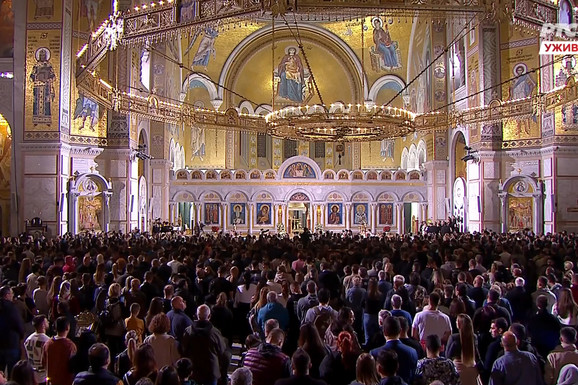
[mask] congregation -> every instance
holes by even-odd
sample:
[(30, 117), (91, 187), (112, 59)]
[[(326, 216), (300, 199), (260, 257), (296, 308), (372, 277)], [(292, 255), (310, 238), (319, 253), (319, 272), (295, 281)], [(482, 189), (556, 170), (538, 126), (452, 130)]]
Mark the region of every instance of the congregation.
[[(0, 239), (1, 268), (0, 273), (0, 385), (293, 385), (430, 385), (555, 385), (578, 384), (577, 328), (578, 324), (578, 237), (564, 232), (544, 235), (527, 232), (500, 234), (494, 232), (364, 236), (351, 234), (316, 233), (300, 236), (208, 234), (156, 233), (135, 233), (86, 233), (49, 239), (26, 237)], [(243, 346), (240, 363), (232, 363), (232, 344)]]

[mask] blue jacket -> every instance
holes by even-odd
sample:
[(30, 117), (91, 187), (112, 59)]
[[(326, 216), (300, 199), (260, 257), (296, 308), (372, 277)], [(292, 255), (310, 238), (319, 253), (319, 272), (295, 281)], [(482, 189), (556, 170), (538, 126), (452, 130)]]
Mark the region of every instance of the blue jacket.
[(276, 319), (279, 323), (279, 327), (283, 330), (287, 330), (289, 323), (289, 317), (287, 309), (279, 303), (275, 302), (273, 303), (268, 303), (259, 310), (258, 316), (257, 320), (261, 328), (261, 330), (265, 330), (265, 324), (267, 320), (272, 319)]
[(167, 313), (167, 317), (169, 318), (171, 326), (170, 334), (178, 341), (180, 342), (185, 331), (185, 329), (193, 324), (193, 321), (181, 310), (172, 310)]

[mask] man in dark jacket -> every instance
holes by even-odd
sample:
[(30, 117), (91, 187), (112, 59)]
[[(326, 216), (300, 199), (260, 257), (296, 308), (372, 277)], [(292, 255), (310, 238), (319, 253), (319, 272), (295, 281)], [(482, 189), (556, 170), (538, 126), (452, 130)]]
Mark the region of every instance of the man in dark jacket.
[(171, 329), (170, 334), (180, 343), (186, 328), (192, 325), (193, 321), (185, 314), (186, 304), (182, 297), (178, 296), (174, 296), (171, 301), (172, 310), (167, 313), (167, 317), (169, 318), (171, 325)]
[(20, 348), (21, 342), (24, 336), (24, 324), (18, 311), (13, 302), (14, 294), (10, 286), (4, 286), (0, 288), (0, 330), (2, 330), (2, 338), (0, 338), (0, 370), (6, 370), (6, 373), (11, 373), (13, 367), (20, 358)]
[(110, 352), (107, 346), (101, 343), (96, 343), (91, 346), (88, 353), (90, 366), (89, 370), (78, 373), (74, 380), (73, 385), (122, 385), (122, 381), (116, 377), (109, 371), (107, 369), (110, 363)]
[(277, 380), (274, 385), (327, 385), (325, 381), (312, 378), (309, 374), (309, 372), (311, 365), (311, 359), (307, 352), (301, 348), (298, 348), (292, 356), (291, 366), (293, 373), (292, 377)]
[(280, 328), (275, 328), (266, 336), (266, 342), (259, 345), (258, 347), (249, 349), (244, 359), (243, 365), (251, 370), (253, 377), (253, 385), (269, 385), (282, 378), (290, 377), (290, 366), (291, 362), (289, 357), (281, 351), (284, 341), (284, 333)]
[(531, 310), (533, 304), (532, 299), (530, 293), (526, 291), (525, 287), (525, 280), (521, 277), (517, 277), (515, 280), (515, 287), (506, 294), (506, 298), (510, 303), (513, 311), (512, 318), (513, 322), (525, 322), (528, 314)]
[(199, 385), (206, 385), (225, 384), (227, 380), (227, 371), (231, 358), (231, 354), (224, 339), (219, 330), (212, 325), (209, 320), (211, 313), (209, 306), (203, 304), (197, 308), (197, 320), (190, 326), (186, 328), (181, 344), (183, 357), (191, 359), (193, 366), (193, 374), (192, 379)]

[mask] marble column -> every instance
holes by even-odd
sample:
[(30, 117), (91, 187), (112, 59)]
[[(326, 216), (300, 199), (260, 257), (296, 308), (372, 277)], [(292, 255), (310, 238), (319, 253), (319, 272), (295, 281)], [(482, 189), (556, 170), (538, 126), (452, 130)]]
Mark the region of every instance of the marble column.
[(370, 222), (371, 232), (372, 234), (376, 234), (377, 222), (377, 207), (378, 207), (377, 203), (370, 203), (369, 208), (370, 206)]
[(352, 226), (351, 216), (351, 212), (352, 204), (350, 203), (344, 203), (345, 211), (344, 216), (345, 226), (346, 230), (351, 230)]
[(398, 234), (404, 234), (404, 228), (403, 207), (403, 203), (401, 202), (397, 202), (393, 205), (395, 205), (396, 215), (396, 221), (398, 229)]
[(501, 232), (504, 233), (507, 231), (507, 199), (508, 193), (506, 192), (499, 192), (498, 196), (500, 200), (500, 206), (501, 208), (500, 213)]
[(250, 236), (253, 232), (253, 226), (255, 214), (256, 204), (251, 202), (247, 204), (247, 219), (246, 217), (247, 223), (248, 233)]
[(228, 206), (226, 202), (222, 202), (220, 203), (221, 207), (221, 228), (224, 232), (228, 230), (228, 221), (230, 214), (228, 211)]

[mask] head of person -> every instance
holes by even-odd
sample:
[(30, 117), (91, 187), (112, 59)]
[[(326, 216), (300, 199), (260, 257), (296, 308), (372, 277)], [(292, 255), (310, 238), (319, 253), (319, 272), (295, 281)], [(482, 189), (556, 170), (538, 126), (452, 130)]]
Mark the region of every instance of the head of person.
[(55, 324), (55, 328), (58, 335), (58, 336), (62, 337), (66, 337), (67, 336), (70, 329), (70, 323), (69, 321), (66, 317), (62, 316), (56, 319)]
[(393, 309), (400, 309), (403, 303), (402, 297), (400, 295), (396, 294), (395, 293), (392, 297), (391, 302)]
[(267, 295), (267, 303), (277, 303), (278, 301), (278, 296), (276, 292), (274, 291), (270, 291)]
[(230, 379), (231, 385), (252, 385), (253, 381), (253, 376), (251, 370), (246, 367), (242, 367), (238, 368), (231, 374)]
[(285, 334), (282, 329), (278, 328), (274, 328), (266, 337), (266, 342), (273, 345), (280, 347), (283, 345), (285, 338)]
[(19, 385), (36, 385), (36, 381), (35, 376), (34, 369), (32, 365), (29, 360), (21, 360), (16, 363), (12, 369), (11, 376), (11, 381)]
[(490, 328), (490, 332), (493, 338), (496, 338), (501, 335), (508, 330), (508, 324), (507, 320), (503, 317), (500, 317), (493, 320), (492, 320)]
[(536, 305), (539, 311), (540, 310), (547, 310), (548, 304), (548, 298), (544, 295), (539, 295), (536, 299)]
[(5, 285), (0, 288), (0, 299), (3, 299), (12, 302), (14, 297), (14, 293), (12, 289), (9, 285)]
[(32, 322), (36, 332), (39, 333), (45, 333), (49, 326), (49, 324), (48, 320), (46, 316), (42, 314), (39, 314), (34, 317)]
[(180, 385), (181, 383), (177, 371), (175, 367), (170, 365), (164, 365), (159, 371), (157, 376), (156, 385)]
[(136, 350), (134, 356), (133, 362), (135, 374), (138, 376), (145, 376), (157, 369), (156, 368), (156, 363), (154, 351), (150, 344), (141, 344)]
[(484, 283), (484, 279), (483, 276), (479, 275), (475, 277), (473, 282), (473, 286), (477, 288), (482, 287)]
[(131, 316), (136, 317), (140, 313), (141, 307), (138, 303), (135, 302), (131, 304), (130, 309)]
[(398, 339), (400, 335), (401, 331), (401, 328), (398, 317), (389, 317), (384, 320), (383, 329), (384, 336), (388, 339)]
[(439, 336), (435, 334), (431, 334), (433, 335), (428, 335), (426, 338), (426, 347), (428, 355), (429, 356), (438, 357), (442, 346), (441, 341)]
[(358, 358), (356, 362), (356, 380), (361, 384), (375, 384), (379, 383), (379, 375), (377, 372), (376, 364), (375, 360), (371, 354), (367, 353), (362, 353)]
[(303, 348), (298, 348), (292, 356), (292, 368), (294, 375), (303, 376), (309, 374), (309, 370), (311, 366), (311, 360), (309, 355)]
[(403, 316), (399, 316), (396, 318), (398, 318), (400, 325), (401, 330), (400, 337), (406, 338), (407, 337), (407, 333), (409, 330), (409, 323), (407, 318)]
[(193, 368), (192, 361), (188, 358), (185, 357), (178, 360), (175, 364), (178, 376), (182, 383), (187, 380), (192, 376), (193, 372)]
[(390, 317), (391, 316), (391, 312), (387, 310), (383, 309), (379, 311), (378, 317), (378, 321), (380, 328), (383, 328), (384, 323), (386, 318)]
[(563, 327), (560, 331), (560, 340), (562, 344), (573, 345), (571, 344), (576, 344), (577, 338), (577, 332), (575, 328), (573, 327)]
[(109, 298), (119, 298), (121, 293), (121, 287), (118, 283), (114, 283), (109, 287), (108, 294)]
[(434, 292), (432, 292), (429, 296), (429, 301), (430, 309), (432, 310), (436, 310), (439, 305), (440, 301), (440, 296), (438, 293)]
[(211, 315), (211, 311), (209, 307), (205, 304), (201, 304), (197, 309), (197, 319), (200, 321), (207, 321), (209, 320)]
[(153, 317), (149, 326), (149, 331), (157, 335), (161, 335), (170, 332), (170, 321), (168, 317), (165, 313), (160, 313)]
[(517, 350), (518, 341), (517, 338), (514, 333), (510, 332), (511, 331), (507, 331), (502, 335), (501, 339), (501, 343), (503, 347), (506, 352), (509, 352)]
[(513, 323), (509, 328), (508, 330), (513, 333), (517, 337), (518, 343), (519, 343), (526, 340), (526, 330), (525, 326), (519, 323)]
[(492, 288), (488, 293), (487, 300), (488, 303), (496, 303), (499, 301), (500, 297), (500, 293), (496, 290)]
[(110, 363), (110, 353), (109, 348), (105, 345), (101, 343), (95, 343), (89, 348), (88, 355), (88, 359), (91, 367), (95, 370), (103, 368), (107, 368)]
[(327, 305), (329, 303), (330, 299), (330, 293), (328, 289), (323, 288), (319, 290), (317, 297), (318, 297), (318, 301), (323, 305)]
[(405, 282), (405, 279), (403, 275), (396, 275), (395, 277), (394, 275), (393, 284), (395, 290), (399, 289), (404, 286)]
[(377, 370), (379, 374), (383, 377), (390, 377), (396, 375), (397, 371), (399, 367), (399, 362), (397, 353), (393, 350), (389, 349), (384, 349), (379, 352), (377, 359)]
[(546, 276), (540, 276), (537, 281), (537, 286), (539, 289), (543, 289), (547, 287), (548, 283), (548, 280)]
[(186, 308), (186, 304), (184, 300), (181, 296), (176, 296), (171, 299), (171, 306), (173, 310), (178, 311), (184, 311)]
[(279, 328), (279, 322), (277, 319), (273, 318), (269, 319), (265, 322), (265, 331), (264, 329), (265, 336), (268, 336), (273, 329)]

